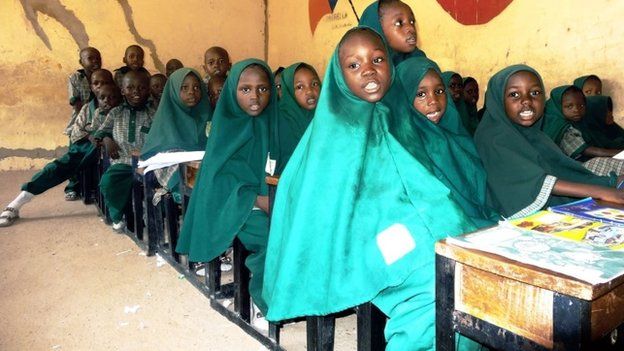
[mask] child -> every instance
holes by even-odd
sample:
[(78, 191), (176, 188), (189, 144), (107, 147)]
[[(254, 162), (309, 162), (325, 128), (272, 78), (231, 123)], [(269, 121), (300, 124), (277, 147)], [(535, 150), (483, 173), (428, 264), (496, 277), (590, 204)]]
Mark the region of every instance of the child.
[(275, 86), (278, 96), (278, 100), (281, 99), (282, 95), (282, 72), (284, 71), (284, 67), (280, 66), (274, 73), (275, 81)]
[(149, 103), (154, 110), (158, 108), (168, 76), (161, 74), (155, 74), (150, 77), (150, 92)]
[[(451, 99), (450, 94), (445, 88), (438, 65), (423, 56), (405, 60), (397, 66), (397, 74), (402, 92), (398, 100), (391, 104), (393, 114), (404, 117), (397, 119), (399, 123), (391, 128), (390, 130), (409, 152), (415, 155), (424, 153), (429, 156), (433, 172), (451, 191), (452, 197), (479, 228), (495, 224), (500, 218), (486, 202), (486, 174), (472, 139), (461, 125), (461, 120), (454, 104), (448, 103)], [(411, 142), (418, 138), (422, 139), (424, 150), (420, 144)], [(415, 134), (407, 134), (411, 130)]]
[(555, 88), (551, 91), (550, 98), (546, 103), (544, 120), (542, 129), (561, 149), (567, 155), (576, 160), (587, 161), (582, 164), (595, 174), (604, 176), (614, 172), (619, 175), (624, 172), (624, 161), (610, 158), (623, 150), (613, 149), (607, 149), (594, 146), (585, 138), (585, 131), (586, 99), (581, 89), (575, 86), (566, 85)]
[(272, 126), (277, 133), (278, 144), (277, 145), (277, 156), (275, 174), (281, 174), (290, 157), (313, 117), (318, 100), (321, 86), (320, 78), (313, 67), (305, 63), (300, 62), (287, 67), (282, 73), (282, 97), (279, 101), (279, 117), (277, 120), (277, 126)]
[(126, 65), (114, 70), (114, 79), (116, 84), (120, 87), (122, 86), (122, 79), (125, 74), (130, 71), (138, 71), (147, 73), (149, 77), (149, 72), (143, 67), (144, 63), (144, 50), (140, 46), (136, 45), (131, 45), (125, 49), (125, 53), (123, 59), (123, 63)]
[(525, 65), (515, 65), (506, 68), (496, 74), (490, 79), (486, 93), (487, 104), (485, 113), (475, 135), (476, 146), (488, 175), (488, 188), (497, 208), (505, 217), (516, 218), (529, 215), (548, 206), (569, 202), (576, 198), (589, 197), (617, 203), (624, 203), (624, 192), (614, 188), (617, 183), (616, 176), (604, 177), (595, 175), (575, 161), (563, 154), (548, 136), (541, 131), (545, 101), (543, 84), (540, 75), (533, 69)]
[(471, 120), (480, 121), (483, 113), (479, 114), (477, 103), (479, 99), (479, 87), (478, 83), (475, 78), (471, 77), (467, 77), (463, 79), (463, 96), (466, 107)]
[(476, 116), (471, 116), (468, 111), (468, 108), (463, 98), (463, 91), (464, 89), (462, 77), (458, 73), (451, 71), (442, 72), (442, 78), (445, 85), (448, 89), (452, 98), (453, 103), (458, 111), (463, 125), (470, 135), (473, 136), (479, 122)]
[(102, 176), (100, 183), (100, 190), (109, 209), (114, 231), (120, 231), (124, 228), (123, 213), (130, 199), (133, 178), (132, 161), (132, 154), (142, 148), (147, 134), (150, 128), (155, 111), (148, 105), (149, 89), (149, 74), (141, 71), (128, 71), (122, 79), (122, 94), (126, 102), (110, 111), (104, 123), (94, 136), (102, 141), (111, 159), (111, 165)]
[(71, 118), (65, 130), (65, 134), (70, 135), (74, 120), (80, 111), (83, 105), (89, 101), (93, 95), (90, 86), (90, 81), (92, 73), (96, 70), (101, 68), (101, 57), (100, 53), (96, 48), (90, 47), (86, 47), (81, 50), (79, 56), (79, 63), (83, 68), (78, 70), (70, 75), (68, 84), (69, 98), (69, 102), (73, 109)]
[(586, 96), (593, 96), (602, 94), (602, 82), (598, 76), (592, 74), (592, 75), (581, 76), (574, 80), (573, 85), (581, 89)]
[(358, 27), (348, 31), (343, 37), (333, 55), (327, 69), (315, 116), (298, 145), (280, 179), (272, 216), (271, 230), (267, 255), (263, 295), (269, 304), (268, 320), (282, 320), (301, 316), (324, 315), (340, 311), (371, 301), (389, 317), (386, 329), (387, 350), (433, 349), (435, 338), (435, 319), (434, 242), (440, 238), (473, 230), (474, 226), (450, 198), (449, 190), (398, 143), (388, 131), (389, 120), (394, 118), (387, 104), (381, 100), (391, 88), (393, 73), (392, 64), (381, 37), (369, 27)]
[(262, 60), (248, 59), (235, 64), (225, 83), (224, 88), (214, 113), (212, 130), (207, 142), (200, 172), (185, 216), (176, 250), (182, 254), (188, 254), (190, 262), (208, 262), (225, 251), (236, 236), (251, 253), (245, 263), (251, 272), (249, 290), (254, 302), (264, 314), (267, 307), (261, 295), (268, 228), (268, 190), (265, 180), (265, 166), (267, 159), (269, 140), (268, 122), (277, 111), (276, 101), (271, 70)]
[(166, 78), (170, 77), (172, 73), (176, 71), (176, 70), (184, 67), (181, 61), (177, 59), (173, 58), (175, 59), (170, 59), (166, 64)]
[(393, 64), (397, 65), (404, 60), (410, 57), (426, 56), (424, 52), (417, 47), (417, 34), (415, 24), (415, 18), (411, 9), (408, 5), (399, 0), (380, 0), (374, 2), (365, 9), (360, 20), (359, 24), (371, 27), (376, 31), (381, 34), (384, 40), (388, 45)]
[[(205, 131), (207, 122), (212, 118), (212, 112), (208, 102), (206, 90), (199, 74), (195, 70), (188, 68), (182, 68), (175, 71), (166, 83), (164, 96), (154, 116), (154, 120), (141, 151), (141, 159), (147, 159), (161, 152), (176, 151), (196, 151), (205, 149), (206, 139)], [(171, 191), (176, 202), (180, 204), (182, 199), (178, 187), (180, 179), (177, 165), (154, 171), (158, 181), (166, 190)]]
[(612, 99), (608, 96), (597, 95), (586, 97), (587, 102), (586, 113), (583, 124), (585, 128), (583, 131), (583, 137), (587, 139), (591, 144), (600, 147), (622, 149), (624, 148), (624, 130), (614, 121), (613, 114), (613, 104)]
[(202, 67), (204, 68), (206, 75), (203, 81), (207, 84), (212, 77), (219, 75), (227, 76), (228, 73), (232, 65), (230, 59), (228, 52), (224, 48), (215, 46), (207, 49), (204, 55), (204, 63)]
[(91, 134), (102, 122), (109, 110), (113, 107), (118, 105), (121, 100), (119, 89), (113, 84), (111, 75), (110, 83), (99, 89), (98, 96), (99, 105), (92, 115), (86, 113), (88, 106), (84, 106), (74, 123), (71, 135), (72, 142), (67, 153), (61, 157), (48, 164), (29, 181), (22, 186), (22, 191), (6, 208), (0, 215), (0, 227), (10, 226), (19, 216), (19, 210), (36, 196), (61, 183), (82, 170), (93, 166), (97, 160), (96, 143)]

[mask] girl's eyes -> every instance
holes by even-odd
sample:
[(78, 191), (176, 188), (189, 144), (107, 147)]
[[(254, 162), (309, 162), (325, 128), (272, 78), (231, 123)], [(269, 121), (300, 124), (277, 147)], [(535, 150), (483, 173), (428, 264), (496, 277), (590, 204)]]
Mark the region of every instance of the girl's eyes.
[(438, 95), (441, 95), (445, 93), (445, 90), (443, 89), (439, 89), (434, 92)]
[(312, 83), (313, 88), (314, 87), (317, 87), (321, 84), (319, 82), (315, 81)]
[(531, 96), (538, 96), (542, 94), (543, 93), (539, 90), (535, 90), (530, 92)]
[(513, 91), (514, 92), (511, 92), (507, 95), (512, 98), (517, 98), (521, 95), (517, 92)]
[(427, 94), (423, 91), (417, 91), (416, 96), (416, 97), (420, 98), (424, 98), (426, 95)]
[(298, 85), (294, 88), (298, 90), (299, 90), (303, 89), (303, 85), (299, 84), (301, 85)]
[(360, 64), (358, 63), (352, 63), (348, 65), (348, 68), (353, 70), (359, 68), (360, 66)]
[(247, 87), (243, 87), (239, 90), (242, 91), (244, 93), (248, 93), (252, 90), (251, 89)]
[(380, 63), (384, 61), (384, 57), (377, 57), (373, 59), (373, 62), (376, 63)]
[(260, 87), (259, 90), (261, 92), (267, 92), (269, 89), (266, 87)]

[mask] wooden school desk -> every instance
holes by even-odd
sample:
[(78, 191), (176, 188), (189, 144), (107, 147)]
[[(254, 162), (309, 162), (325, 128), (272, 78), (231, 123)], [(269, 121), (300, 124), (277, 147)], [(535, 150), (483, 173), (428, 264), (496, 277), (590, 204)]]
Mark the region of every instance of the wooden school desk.
[(497, 255), (453, 245), (443, 240), (436, 244), (436, 342), (438, 351), (455, 350), (455, 331), (498, 350), (624, 350), (624, 275), (603, 284), (593, 285), (549, 270), (517, 262)]

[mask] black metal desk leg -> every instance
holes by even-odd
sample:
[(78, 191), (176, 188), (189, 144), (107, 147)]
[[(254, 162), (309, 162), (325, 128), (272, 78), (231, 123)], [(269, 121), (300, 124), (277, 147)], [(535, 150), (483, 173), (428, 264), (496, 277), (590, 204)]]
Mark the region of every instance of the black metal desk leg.
[(327, 316), (314, 316), (306, 317), (307, 351), (333, 351), (334, 347), (335, 321), (335, 317), (331, 315)]
[(455, 351), (455, 334), (453, 324), (454, 298), (454, 285), (455, 261), (436, 254), (436, 350), (441, 351)]
[(553, 298), (553, 351), (573, 351), (590, 350), (589, 344), (591, 340), (591, 326), (590, 322), (591, 306), (591, 302), (560, 294), (555, 292)]

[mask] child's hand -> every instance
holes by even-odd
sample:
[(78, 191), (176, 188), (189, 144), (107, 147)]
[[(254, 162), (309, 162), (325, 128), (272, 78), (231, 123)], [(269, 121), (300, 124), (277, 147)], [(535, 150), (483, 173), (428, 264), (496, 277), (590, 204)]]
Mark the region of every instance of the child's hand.
[(101, 143), (101, 140), (96, 138), (92, 135), (88, 135), (87, 137), (90, 142), (96, 147), (99, 147)]
[(256, 200), (254, 204), (257, 208), (258, 207), (266, 213), (270, 212), (269, 211), (269, 200), (268, 196), (257, 196)]
[(624, 190), (616, 189), (609, 189), (598, 199), (605, 201), (620, 204), (624, 204)]
[(117, 144), (113, 139), (109, 137), (105, 137), (102, 142), (106, 148), (108, 155), (113, 159), (118, 159), (119, 157), (119, 147)]

